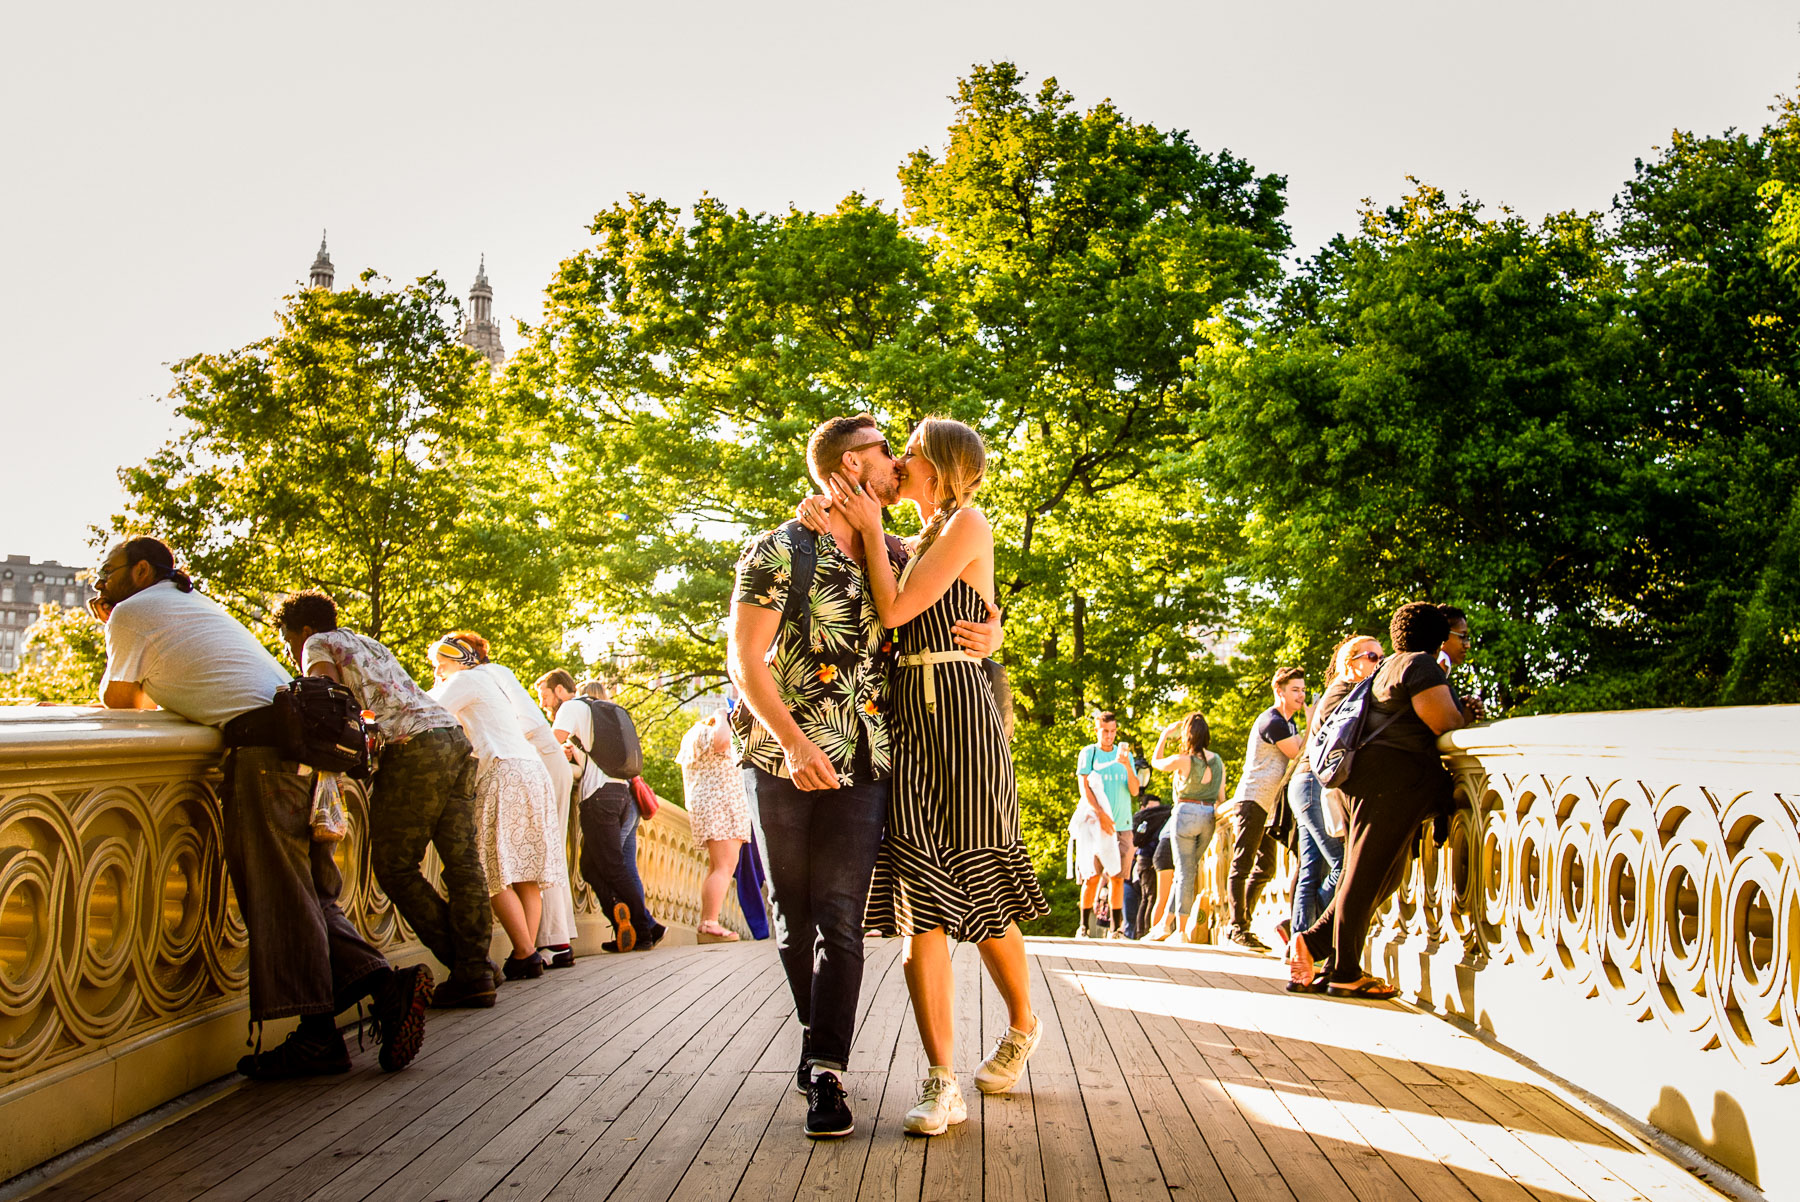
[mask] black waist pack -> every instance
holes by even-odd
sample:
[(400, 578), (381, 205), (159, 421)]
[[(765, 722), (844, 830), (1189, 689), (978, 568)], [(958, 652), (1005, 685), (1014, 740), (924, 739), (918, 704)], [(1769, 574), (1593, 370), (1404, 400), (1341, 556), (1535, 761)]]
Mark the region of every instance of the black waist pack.
[(363, 722), (361, 704), (349, 688), (320, 676), (300, 676), (276, 692), (272, 702), (283, 757), (323, 770), (343, 773), (357, 779), (368, 779), (372, 769), (367, 731)]

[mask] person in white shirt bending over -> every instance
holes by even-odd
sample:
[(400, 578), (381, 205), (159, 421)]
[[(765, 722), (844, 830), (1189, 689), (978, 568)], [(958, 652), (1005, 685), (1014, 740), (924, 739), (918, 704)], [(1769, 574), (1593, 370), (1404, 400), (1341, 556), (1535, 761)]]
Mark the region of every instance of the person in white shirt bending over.
[(535, 942), (541, 914), (543, 888), (567, 882), (564, 858), (550, 846), (557, 833), (552, 781), (540, 758), (525, 739), (503, 689), (492, 675), (473, 670), (480, 661), (469, 644), (453, 637), (439, 640), (432, 649), (438, 683), (430, 693), (461, 722), (481, 763), (476, 785), (480, 830), (479, 841), (493, 910), (514, 947), (503, 968), (508, 981), (540, 978), (545, 970)]

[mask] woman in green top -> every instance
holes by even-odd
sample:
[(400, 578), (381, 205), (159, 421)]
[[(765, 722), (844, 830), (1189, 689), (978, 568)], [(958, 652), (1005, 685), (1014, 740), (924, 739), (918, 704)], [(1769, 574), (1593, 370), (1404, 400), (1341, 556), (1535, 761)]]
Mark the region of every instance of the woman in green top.
[[(1172, 809), (1167, 826), (1175, 867), (1174, 896), (1177, 938), (1185, 942), (1190, 914), (1197, 894), (1201, 860), (1212, 839), (1216, 827), (1215, 808), (1226, 780), (1222, 758), (1209, 751), (1210, 731), (1205, 717), (1196, 710), (1162, 731), (1151, 760), (1155, 770), (1172, 772), (1174, 781)], [(1172, 735), (1178, 738), (1178, 750), (1172, 754), (1163, 754)]]

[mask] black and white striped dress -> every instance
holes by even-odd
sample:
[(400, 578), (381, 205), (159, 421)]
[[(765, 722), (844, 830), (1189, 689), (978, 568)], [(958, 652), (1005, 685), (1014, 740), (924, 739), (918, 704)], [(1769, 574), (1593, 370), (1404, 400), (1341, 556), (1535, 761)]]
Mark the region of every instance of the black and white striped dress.
[[(1020, 835), (1019, 806), (1012, 759), (991, 688), (981, 663), (965, 660), (922, 666), (896, 666), (891, 689), (892, 786), (886, 833), (876, 860), (864, 925), (883, 936), (924, 933), (941, 926), (957, 941), (982, 941), (1004, 935), (1009, 925), (1041, 916), (1049, 910)], [(975, 589), (957, 579), (941, 599), (899, 631), (899, 654), (956, 650), (951, 631), (956, 620), (987, 621), (986, 605)], [(934, 673), (935, 713), (927, 711), (925, 673)]]

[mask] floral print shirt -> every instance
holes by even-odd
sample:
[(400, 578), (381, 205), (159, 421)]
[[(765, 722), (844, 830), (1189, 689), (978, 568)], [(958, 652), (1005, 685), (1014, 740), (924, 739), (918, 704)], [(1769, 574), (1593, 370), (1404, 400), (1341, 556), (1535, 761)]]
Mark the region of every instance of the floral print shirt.
[[(887, 639), (862, 569), (827, 533), (817, 538), (817, 564), (808, 603), (810, 638), (803, 638), (801, 623), (780, 623), (774, 643), (771, 667), (778, 691), (802, 732), (830, 758), (842, 786), (852, 785), (859, 737), (867, 744), (874, 779), (886, 779), (890, 770), (890, 749), (886, 715), (886, 671), (880, 654)], [(791, 535), (784, 527), (749, 540), (737, 564), (734, 598), (738, 602), (782, 612), (792, 580)], [(733, 744), (741, 763), (785, 776), (785, 756), (777, 739), (740, 703), (732, 713)]]

